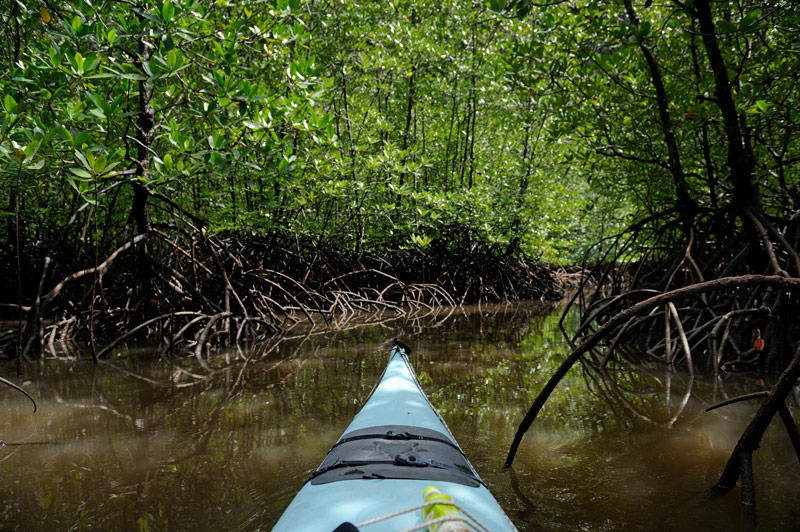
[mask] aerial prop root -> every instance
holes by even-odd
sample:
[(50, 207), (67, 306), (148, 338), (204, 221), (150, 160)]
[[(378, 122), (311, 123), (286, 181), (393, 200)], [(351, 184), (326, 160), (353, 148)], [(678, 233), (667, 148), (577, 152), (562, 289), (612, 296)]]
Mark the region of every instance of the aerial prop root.
[[(738, 479), (742, 479), (742, 505), (746, 508), (755, 507), (755, 493), (752, 469), (752, 454), (757, 449), (764, 434), (775, 413), (780, 414), (800, 462), (800, 434), (785, 404), (786, 399), (800, 377), (800, 348), (798, 348), (793, 359), (782, 373), (774, 387), (766, 395), (765, 399), (737, 443), (716, 485), (717, 490), (725, 494), (735, 487)], [(751, 394), (712, 406), (708, 410), (739, 400), (758, 398), (756, 394)]]
[[(23, 334), (23, 342), (24, 346), (21, 354), (24, 358), (35, 348), (37, 336), (36, 331), (40, 330), (39, 326), (42, 316), (46, 315), (52, 302), (67, 285), (83, 277), (90, 275), (95, 275), (95, 282), (103, 276), (114, 262), (121, 254), (140, 241), (146, 239), (146, 235), (138, 235), (131, 240), (125, 243), (112, 253), (100, 264), (92, 268), (88, 268), (68, 275), (46, 294), (42, 295), (44, 283), (48, 273), (51, 262), (50, 256), (46, 257), (36, 299), (29, 313), (28, 324)], [(40, 344), (44, 339), (39, 337)]]
[(33, 412), (35, 413), (37, 410), (37, 404), (33, 398), (26, 390), (12, 382), (0, 376), (0, 382), (23, 394), (25, 396), (32, 402), (34, 408)]
[(586, 336), (583, 340), (559, 366), (538, 395), (520, 425), (515, 435), (505, 463), (505, 469), (511, 466), (523, 436), (536, 418), (552, 392), (575, 363), (598, 345), (600, 341), (617, 330), (622, 325), (634, 317), (680, 299), (717, 290), (734, 289), (741, 287), (760, 286), (768, 286), (792, 292), (800, 292), (800, 278), (786, 278), (781, 276), (743, 275), (745, 276), (726, 277), (699, 283), (660, 294), (635, 304), (618, 313), (608, 320), (593, 333)]
[[(799, 462), (800, 462), (800, 432), (785, 402), (782, 402), (777, 405), (779, 414), (789, 437), (791, 441)], [(742, 395), (724, 400), (706, 408), (706, 412), (731, 404), (748, 400), (762, 399), (769, 397), (770, 392), (766, 391), (760, 391)]]

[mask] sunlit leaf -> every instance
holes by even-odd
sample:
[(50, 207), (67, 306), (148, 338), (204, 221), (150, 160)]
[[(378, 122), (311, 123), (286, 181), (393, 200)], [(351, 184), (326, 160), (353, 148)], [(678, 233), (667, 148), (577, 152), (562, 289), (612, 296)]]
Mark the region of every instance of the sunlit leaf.
[(69, 168), (69, 170), (73, 175), (74, 175), (80, 178), (87, 179), (91, 179), (94, 175), (81, 168), (75, 167)]
[(78, 73), (83, 73), (83, 69), (85, 61), (84, 58), (80, 52), (76, 52), (73, 57), (74, 61), (75, 69)]
[(16, 114), (19, 110), (18, 104), (14, 98), (8, 93), (3, 100), (3, 106), (6, 112), (10, 114)]
[(163, 5), (161, 12), (163, 21), (167, 23), (170, 22), (174, 15), (175, 10), (175, 6), (173, 4), (171, 0), (166, 0)]

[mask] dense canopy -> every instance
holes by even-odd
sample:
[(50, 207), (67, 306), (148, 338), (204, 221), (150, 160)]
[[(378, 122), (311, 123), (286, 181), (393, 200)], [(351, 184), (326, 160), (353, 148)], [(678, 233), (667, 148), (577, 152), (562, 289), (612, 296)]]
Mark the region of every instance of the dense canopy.
[[(557, 2), (543, 6), (522, 2), (306, 2), (300, 1), (7, 2), (2, 9), (2, 128), (0, 132), (6, 244), (49, 241), (84, 202), (91, 205), (93, 228), (75, 234), (102, 254), (113, 248), (130, 216), (141, 233), (149, 222), (166, 218), (161, 209), (184, 209), (208, 221), (208, 230), (301, 235), (349, 249), (393, 249), (411, 246), (462, 246), (468, 241), (503, 250), (516, 242), (529, 254), (560, 262), (579, 259), (586, 246), (637, 219), (672, 208), (708, 208), (748, 200), (779, 216), (797, 207), (798, 65), (800, 14), (795, 2)], [(715, 30), (718, 54), (704, 51), (703, 23)], [(736, 134), (746, 154), (729, 153)]]

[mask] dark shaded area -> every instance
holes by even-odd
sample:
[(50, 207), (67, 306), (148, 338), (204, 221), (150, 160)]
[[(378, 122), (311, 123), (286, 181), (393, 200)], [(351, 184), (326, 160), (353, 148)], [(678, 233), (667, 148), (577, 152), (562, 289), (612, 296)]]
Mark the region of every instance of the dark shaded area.
[(86, 253), (68, 254), (63, 244), (46, 253), (36, 247), (27, 252), (21, 274), (22, 297), (11, 290), (17, 279), (14, 257), (7, 253), (0, 256), (7, 272), (0, 313), (10, 326), (22, 316), (23, 326), (10, 328), (0, 336), (3, 356), (30, 358), (57, 342), (76, 340), (92, 343), (95, 356), (103, 356), (120, 341), (159, 337), (170, 353), (183, 352), (201, 356), (204, 344), (213, 340), (224, 346), (277, 333), (299, 322), (330, 326), (358, 313), (410, 313), (442, 306), (534, 299), (552, 300), (560, 297), (549, 268), (532, 260), (487, 249), (408, 249), (382, 254), (341, 250), (278, 237), (244, 238), (229, 233), (205, 238), (201, 233), (155, 226), (151, 232), (124, 243), (100, 263)]

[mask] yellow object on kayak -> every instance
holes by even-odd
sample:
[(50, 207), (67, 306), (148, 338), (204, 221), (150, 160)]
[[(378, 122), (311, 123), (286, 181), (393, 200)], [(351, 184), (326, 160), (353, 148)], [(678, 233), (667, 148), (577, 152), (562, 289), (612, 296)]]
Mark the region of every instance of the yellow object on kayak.
[[(428, 522), (434, 521), (441, 518), (459, 518), (461, 515), (452, 498), (446, 494), (442, 493), (434, 486), (429, 486), (423, 492), (424, 503), (438, 502), (423, 508), (425, 519)], [(462, 520), (453, 520), (433, 524), (429, 526), (429, 532), (468, 532)]]

